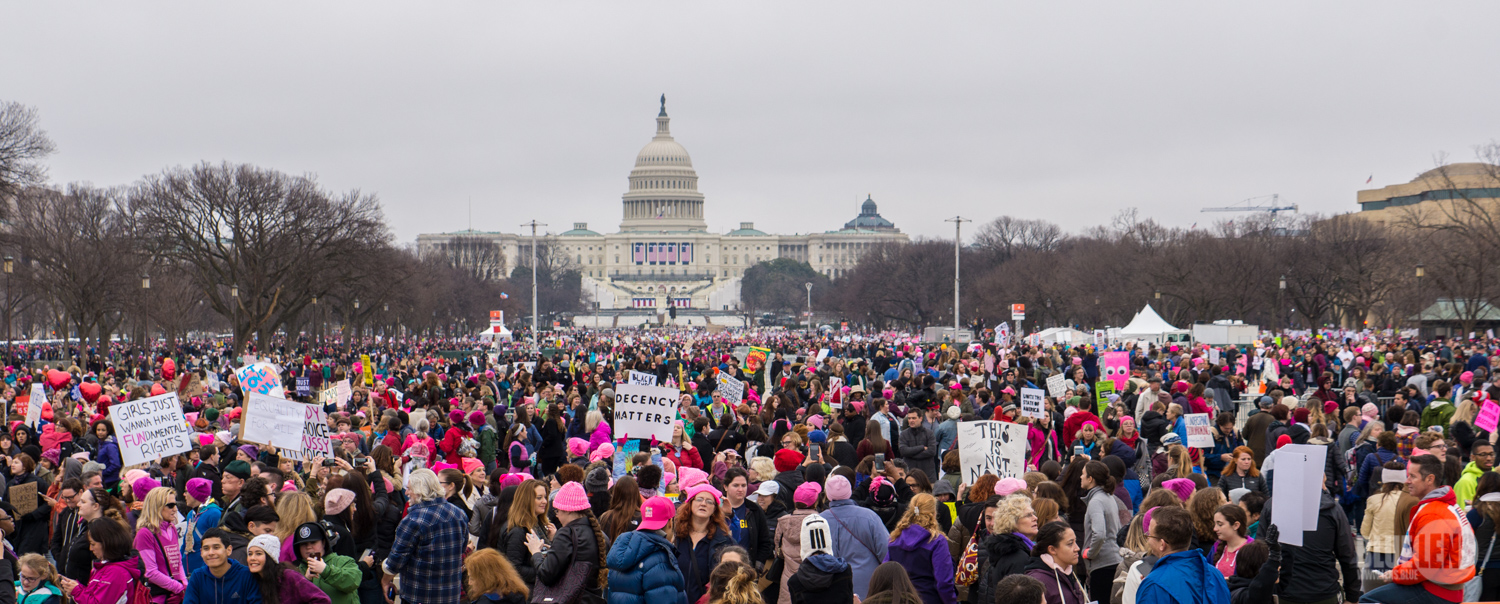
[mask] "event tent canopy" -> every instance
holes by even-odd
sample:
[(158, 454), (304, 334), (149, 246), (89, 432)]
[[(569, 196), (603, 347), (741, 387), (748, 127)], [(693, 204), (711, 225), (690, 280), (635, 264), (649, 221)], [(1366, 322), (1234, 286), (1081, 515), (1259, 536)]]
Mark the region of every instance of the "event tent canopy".
[(1127, 340), (1133, 339), (1142, 340), (1160, 340), (1168, 334), (1182, 331), (1167, 323), (1148, 303), (1132, 320), (1129, 324), (1119, 330), (1118, 337)]

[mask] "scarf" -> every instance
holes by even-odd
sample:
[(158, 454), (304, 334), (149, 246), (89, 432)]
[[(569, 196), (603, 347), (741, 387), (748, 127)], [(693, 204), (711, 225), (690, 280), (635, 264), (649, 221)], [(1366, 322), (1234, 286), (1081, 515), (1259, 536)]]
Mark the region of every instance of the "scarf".
[(1128, 437), (1123, 435), (1119, 436), (1116, 440), (1121, 441), (1131, 448), (1135, 449), (1140, 436), (1139, 431), (1133, 431), (1132, 435)]

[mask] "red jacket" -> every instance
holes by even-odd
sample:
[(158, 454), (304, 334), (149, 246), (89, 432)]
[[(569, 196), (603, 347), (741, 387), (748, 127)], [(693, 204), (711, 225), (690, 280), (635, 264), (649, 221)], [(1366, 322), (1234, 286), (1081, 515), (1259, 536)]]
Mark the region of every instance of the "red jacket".
[(439, 445), (447, 463), (456, 465), (461, 464), (459, 452), (459, 449), (464, 439), (473, 438), (472, 433), (460, 425), (456, 425), (445, 432), (444, 439)]
[(659, 446), (662, 451), (662, 455), (663, 459), (670, 459), (678, 467), (691, 467), (699, 469), (704, 469), (703, 462), (698, 450), (694, 448), (679, 450), (669, 443), (660, 443)]
[(1421, 499), (1411, 512), (1411, 525), (1404, 538), (1401, 561), (1392, 571), (1392, 581), (1402, 585), (1421, 584), (1429, 593), (1452, 602), (1462, 602), (1464, 583), (1475, 576), (1477, 541), (1463, 509), (1457, 505), (1455, 493), (1448, 487), (1440, 487)]

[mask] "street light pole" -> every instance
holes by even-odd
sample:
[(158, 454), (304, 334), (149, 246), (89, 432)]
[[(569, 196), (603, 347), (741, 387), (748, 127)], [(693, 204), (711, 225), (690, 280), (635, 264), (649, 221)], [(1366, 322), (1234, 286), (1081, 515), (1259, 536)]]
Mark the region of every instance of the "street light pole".
[(6, 356), (7, 366), (13, 365), (12, 354), (11, 296), (9, 286), (10, 276), (13, 272), (14, 268), (14, 258), (8, 255), (4, 257), (3, 270), (6, 276), (6, 301), (5, 318), (6, 340)]
[(813, 286), (810, 282), (805, 282), (805, 288), (807, 292), (807, 329), (809, 336), (812, 334), (812, 315), (810, 294)]
[(237, 285), (231, 285), (232, 327), (231, 334), (233, 347), (236, 353), (238, 352), (238, 322), (237, 320), (239, 291)]
[(961, 223), (972, 221), (958, 216), (944, 221), (955, 223), (955, 245), (954, 249), (955, 259), (954, 286), (954, 323), (952, 339), (953, 344), (958, 344), (958, 338), (960, 322), (960, 261), (961, 239)]
[(538, 315), (538, 294), (536, 254), (537, 242), (537, 228), (547, 224), (533, 221), (520, 225), (524, 227), (530, 226), (532, 233), (531, 250), (532, 286), (532, 342), (534, 350), (539, 350)]
[(1286, 287), (1286, 278), (1284, 274), (1280, 276), (1278, 291), (1278, 302), (1276, 310), (1273, 317), (1276, 323), (1275, 327), (1279, 332), (1281, 320), (1279, 315), (1281, 308), (1285, 305), (1283, 300)]

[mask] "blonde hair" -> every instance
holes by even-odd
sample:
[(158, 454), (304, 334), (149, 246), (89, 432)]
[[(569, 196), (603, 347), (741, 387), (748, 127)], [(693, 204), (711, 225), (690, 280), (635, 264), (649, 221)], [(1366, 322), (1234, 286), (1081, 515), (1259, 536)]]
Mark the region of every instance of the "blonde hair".
[(1472, 398), (1466, 396), (1463, 400), (1456, 405), (1454, 414), (1450, 417), (1449, 426), (1455, 425), (1461, 422), (1472, 424), (1477, 416), (1478, 411), (1478, 407)]
[[(57, 572), (54, 566), (45, 559), (41, 554), (33, 553), (26, 553), (19, 560), (20, 567), (29, 567), (38, 573), (42, 582), (57, 585), (59, 580)], [(170, 487), (166, 490), (171, 491)], [(19, 577), (19, 570), (17, 574)]]
[(1017, 529), (1020, 519), (1029, 514), (1034, 514), (1032, 497), (1024, 494), (1018, 493), (1006, 497), (998, 502), (995, 512), (994, 534), (1014, 533)]
[(906, 528), (913, 525), (919, 526), (929, 531), (931, 541), (945, 536), (937, 524), (936, 513), (937, 501), (931, 494), (921, 493), (914, 496), (909, 503), (906, 511), (896, 526), (890, 533), (890, 541), (895, 542)]
[(468, 573), (468, 587), (470, 596), (481, 596), (485, 594), (506, 594), (519, 593), (523, 599), (529, 598), (529, 589), (508, 559), (493, 548), (481, 548), (468, 556), (464, 563)]
[(590, 410), (585, 417), (585, 427), (588, 433), (591, 435), (603, 419), (601, 411), (595, 410)]
[(1191, 478), (1193, 473), (1192, 469), (1194, 465), (1187, 449), (1180, 445), (1171, 445), (1167, 452), (1170, 464), (1175, 465), (1175, 474), (1172, 478)]
[(298, 527), (306, 523), (318, 521), (318, 514), (314, 508), (312, 498), (306, 493), (298, 491), (290, 491), (279, 494), (276, 504), (276, 510), (279, 517), (276, 536), (284, 542), (291, 537)]
[(175, 491), (168, 487), (158, 487), (150, 490), (144, 500), (144, 507), (138, 518), (137, 528), (145, 528), (154, 533), (159, 533), (163, 524), (165, 523), (164, 514), (167, 504), (175, 500)]
[(763, 598), (757, 585), (759, 577), (753, 568), (743, 562), (722, 562), (710, 573), (709, 602), (713, 604), (763, 604)]
[(761, 456), (752, 458), (749, 463), (749, 467), (756, 472), (760, 482), (774, 480), (777, 474), (775, 469), (773, 459)]

